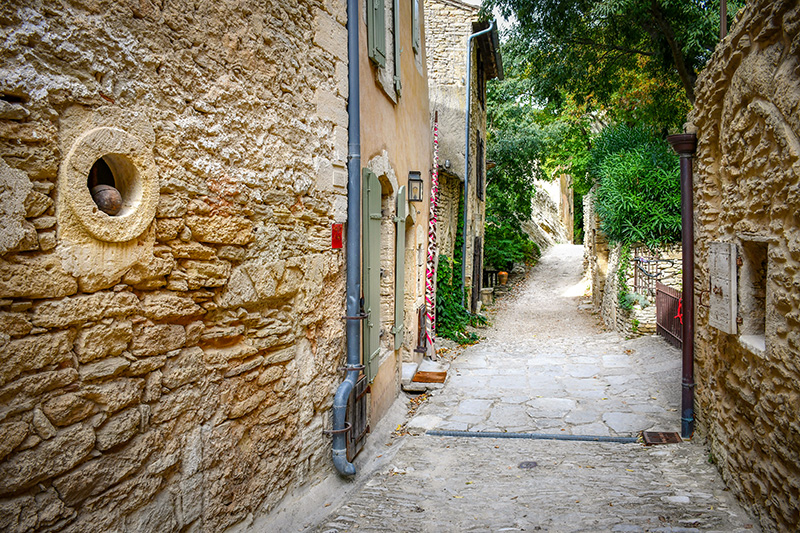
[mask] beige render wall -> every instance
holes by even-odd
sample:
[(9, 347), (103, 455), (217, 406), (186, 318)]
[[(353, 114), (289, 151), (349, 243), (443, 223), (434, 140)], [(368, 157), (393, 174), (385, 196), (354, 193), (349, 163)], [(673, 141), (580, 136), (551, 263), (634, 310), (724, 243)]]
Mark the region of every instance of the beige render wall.
[[(418, 335), (417, 312), (424, 303), (425, 254), (427, 250), (428, 202), (407, 202), (408, 215), (405, 220), (405, 250), (397, 250), (395, 218), (399, 188), (408, 185), (409, 172), (419, 172), (425, 183), (425, 199), (429, 198), (433, 145), (428, 102), (428, 83), (425, 44), (415, 53), (412, 46), (412, 2), (400, 2), (398, 15), (402, 92), (398, 95), (382, 81), (388, 77), (393, 80), (393, 70), (377, 67), (368, 57), (366, 17), (361, 13), (360, 40), (361, 164), (376, 173), (382, 186), (381, 259), (381, 340), (380, 367), (370, 387), (369, 400), (369, 417), (372, 425), (386, 413), (400, 392), (402, 362), (420, 362), (422, 355), (414, 351)], [(403, 342), (398, 350), (394, 349), (395, 298), (404, 298)], [(404, 274), (405, 280), (403, 295), (395, 291), (396, 260), (406, 258)], [(420, 13), (420, 34), (422, 43), (426, 43), (427, 21), (424, 13)], [(392, 47), (392, 41), (387, 39), (387, 49)], [(391, 2), (387, 2), (387, 11), (391, 8)]]
[[(759, 515), (762, 525), (770, 531), (797, 531), (800, 526), (800, 420), (797, 407), (800, 403), (800, 140), (800, 6), (795, 2), (758, 1), (747, 7), (730, 35), (720, 44), (697, 82), (697, 102), (689, 121), (697, 128), (698, 144), (694, 174), (697, 318), (696, 358), (695, 373), (699, 431), (709, 439), (713, 456), (730, 487)], [(727, 334), (709, 325), (710, 298), (709, 245), (715, 241), (735, 243), (741, 257), (744, 243), (760, 242), (766, 244), (765, 350), (752, 346), (738, 334)], [(738, 314), (745, 315), (740, 291)]]
[[(323, 436), (343, 354), (344, 252), (330, 249), (330, 225), (344, 218), (346, 133), (346, 38), (343, 2), (223, 2), (111, 2), (99, 3), (5, 2), (0, 9), (0, 139), (0, 212), (0, 526), (1, 531), (220, 531), (267, 511), (292, 487), (329, 468), (329, 438)], [(107, 242), (93, 238), (72, 204), (89, 198), (85, 187), (64, 185), (72, 149), (87, 130), (125, 131), (118, 151), (156, 169), (155, 221), (146, 221), (144, 232), (127, 242)], [(78, 146), (116, 151), (100, 142)]]

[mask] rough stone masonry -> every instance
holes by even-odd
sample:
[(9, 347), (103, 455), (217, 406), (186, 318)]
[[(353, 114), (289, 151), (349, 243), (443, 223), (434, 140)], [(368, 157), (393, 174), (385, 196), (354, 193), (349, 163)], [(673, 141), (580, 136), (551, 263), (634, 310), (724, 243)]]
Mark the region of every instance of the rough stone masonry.
[[(800, 181), (800, 5), (793, 1), (760, 1), (747, 5), (729, 35), (719, 45), (697, 83), (697, 102), (689, 119), (697, 131), (698, 143), (694, 176), (697, 333), (695, 345), (698, 418), (699, 430), (708, 437), (713, 455), (730, 487), (757, 513), (765, 530), (796, 531), (800, 528), (800, 426), (797, 407), (800, 403)], [(727, 275), (739, 286), (727, 296), (736, 306), (725, 309), (733, 325), (725, 332), (719, 321), (712, 325), (713, 300), (724, 293), (723, 284), (714, 274), (725, 261), (712, 262), (713, 247), (736, 247)]]
[[(0, 213), (0, 531), (218, 531), (268, 510), (290, 487), (328, 470), (325, 425), (343, 351), (343, 255), (330, 247), (330, 225), (345, 218), (344, 162), (346, 151), (346, 40), (344, 3), (319, 0), (291, 2), (220, 1), (208, 2), (134, 0), (51, 3), (10, 0), (0, 7)], [(95, 164), (106, 164), (124, 202), (117, 217), (97, 212), (86, 178)]]

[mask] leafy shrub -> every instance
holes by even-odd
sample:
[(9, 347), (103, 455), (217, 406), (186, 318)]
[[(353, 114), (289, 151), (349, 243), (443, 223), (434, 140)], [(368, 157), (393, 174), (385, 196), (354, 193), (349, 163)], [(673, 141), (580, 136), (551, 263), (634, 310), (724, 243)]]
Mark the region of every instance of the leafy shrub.
[(681, 209), (679, 159), (667, 143), (646, 127), (621, 125), (607, 128), (603, 131), (592, 149), (589, 170), (592, 176), (599, 184), (595, 196), (595, 205), (602, 229), (611, 241), (630, 244), (643, 243), (652, 248), (668, 243), (679, 242), (681, 231)]
[(462, 304), (462, 286), (460, 276), (456, 273), (460, 271), (460, 260), (454, 261), (444, 255), (440, 255), (437, 269), (436, 314), (436, 335), (448, 338), (462, 344), (472, 343), (478, 341), (478, 336), (474, 333), (465, 331), (467, 326), (485, 322), (485, 318), (470, 313)]
[(499, 217), (488, 215), (485, 231), (484, 264), (493, 266), (500, 269), (510, 270), (515, 262), (529, 262), (539, 257), (540, 253), (538, 246), (514, 224), (506, 220), (498, 220)]

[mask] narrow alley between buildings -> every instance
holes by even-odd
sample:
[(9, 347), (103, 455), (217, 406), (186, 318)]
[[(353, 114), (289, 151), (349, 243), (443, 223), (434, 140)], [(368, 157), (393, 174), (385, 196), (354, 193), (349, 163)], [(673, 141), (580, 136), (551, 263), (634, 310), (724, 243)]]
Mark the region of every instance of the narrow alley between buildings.
[[(455, 531), (650, 531), (669, 532), (710, 531), (729, 532), (761, 530), (726, 489), (705, 447), (700, 442), (647, 446), (632, 441), (643, 430), (680, 431), (680, 353), (655, 335), (624, 341), (616, 333), (603, 331), (589, 311), (580, 309), (585, 288), (582, 282), (582, 246), (560, 245), (549, 250), (526, 279), (494, 307), (492, 325), (481, 332), (485, 338), (453, 358), (445, 387), (431, 392), (429, 398), (406, 424), (404, 436), (393, 439), (377, 431), (371, 436), (372, 445), (362, 453), (362, 471), (349, 486), (349, 494), (340, 501), (322, 498), (318, 506), (329, 514), (316, 518), (307, 506), (298, 528), (318, 532), (375, 531), (432, 532)], [(475, 433), (502, 432), (504, 438), (475, 437)], [(568, 440), (529, 438), (534, 435), (555, 435)], [(587, 436), (605, 437), (607, 441), (578, 440)], [(441, 436), (449, 432), (468, 432), (466, 436)]]

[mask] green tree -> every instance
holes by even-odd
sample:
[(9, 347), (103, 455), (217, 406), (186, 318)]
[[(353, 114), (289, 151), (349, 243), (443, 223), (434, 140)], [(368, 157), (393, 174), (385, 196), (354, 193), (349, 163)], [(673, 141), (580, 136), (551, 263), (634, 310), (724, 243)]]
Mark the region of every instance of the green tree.
[[(683, 119), (689, 106), (694, 100), (694, 83), (698, 72), (707, 61), (718, 39), (720, 0), (485, 0), (484, 13), (498, 7), (503, 15), (517, 20), (507, 37), (506, 50), (525, 61), (529, 67), (524, 74), (531, 82), (532, 91), (541, 103), (562, 103), (568, 95), (581, 105), (587, 102), (592, 109), (605, 109), (610, 120), (635, 120), (663, 126), (677, 126)], [(741, 5), (734, 0), (728, 9), (732, 17)]]
[(643, 126), (630, 127), (625, 125), (607, 127), (595, 142), (591, 152), (589, 171), (598, 184), (595, 200), (595, 205), (603, 231), (611, 241), (628, 245), (643, 243), (652, 248), (668, 243), (679, 242), (681, 237), (681, 205), (679, 159), (667, 143), (650, 128)]

